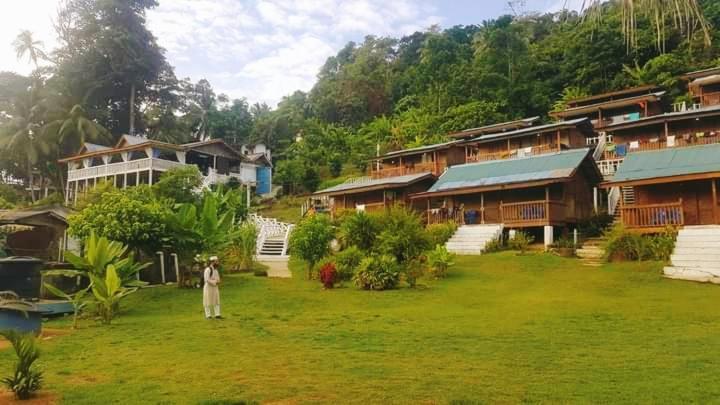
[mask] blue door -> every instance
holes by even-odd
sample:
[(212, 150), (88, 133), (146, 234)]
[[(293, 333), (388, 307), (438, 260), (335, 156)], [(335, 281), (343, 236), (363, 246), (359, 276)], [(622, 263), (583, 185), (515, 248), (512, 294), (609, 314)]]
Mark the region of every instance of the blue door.
[(271, 192), (272, 184), (272, 171), (271, 167), (264, 167), (258, 167), (256, 172), (257, 178), (257, 186), (256, 191), (258, 195), (267, 194)]

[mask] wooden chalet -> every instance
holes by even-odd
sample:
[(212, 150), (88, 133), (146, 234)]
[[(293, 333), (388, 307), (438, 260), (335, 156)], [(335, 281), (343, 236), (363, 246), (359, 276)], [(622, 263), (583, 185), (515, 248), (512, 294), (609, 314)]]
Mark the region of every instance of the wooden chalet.
[(601, 176), (592, 158), (592, 148), (579, 148), (520, 158), (486, 161), (454, 166), (448, 169), (429, 190), (411, 196), (417, 206), (425, 205), (425, 214), (428, 223), (441, 222), (450, 219), (467, 224), (502, 224), (506, 228), (562, 227), (574, 224), (593, 213), (593, 187), (601, 181)]
[(610, 125), (632, 121), (663, 113), (662, 98), (666, 92), (658, 90), (658, 86), (648, 85), (576, 99), (567, 103), (566, 109), (549, 113), (552, 117), (562, 120), (585, 118), (591, 119), (594, 128), (600, 130)]
[(456, 164), (461, 164), (465, 162), (464, 159), (463, 148), (458, 145), (458, 141), (452, 141), (443, 143), (389, 152), (375, 159), (371, 166), (369, 176), (373, 179), (377, 179), (424, 173), (429, 172), (438, 177), (447, 167)]
[(465, 148), (465, 162), (469, 163), (531, 156), (557, 152), (569, 149), (586, 147), (587, 139), (595, 136), (589, 119), (582, 118), (551, 124), (526, 127), (509, 131), (486, 134), (459, 142)]
[(643, 232), (661, 232), (668, 226), (679, 227), (687, 225), (707, 225), (720, 223), (720, 210), (718, 206), (718, 184), (720, 177), (720, 144), (712, 144), (675, 148), (669, 148), (630, 154), (625, 159), (611, 180), (602, 185), (607, 188), (616, 188), (631, 189), (634, 197), (631, 204), (626, 204), (625, 199), (621, 199), (619, 208), (621, 221), (626, 227)]
[(680, 105), (676, 106), (676, 110), (680, 108), (691, 108), (695, 109), (713, 106), (720, 105), (720, 67), (716, 67), (685, 74), (683, 78), (688, 81), (688, 86), (693, 102), (693, 106), (684, 106)]

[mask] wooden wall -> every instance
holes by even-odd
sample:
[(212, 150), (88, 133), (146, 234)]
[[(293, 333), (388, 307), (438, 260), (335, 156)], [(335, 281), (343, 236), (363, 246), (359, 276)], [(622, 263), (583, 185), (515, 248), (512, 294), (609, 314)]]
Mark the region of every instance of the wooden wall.
[[(717, 223), (713, 217), (712, 180), (696, 180), (698, 181), (677, 182), (651, 185), (639, 186), (634, 186), (636, 202), (637, 205), (659, 204), (672, 203), (677, 202), (681, 197), (683, 200), (683, 212), (686, 225), (704, 225)], [(716, 178), (716, 185), (720, 193), (720, 184)]]
[[(635, 141), (647, 142), (653, 138), (665, 139), (665, 129), (663, 123), (636, 128), (631, 128), (618, 131), (608, 131), (608, 133), (613, 135), (613, 143), (627, 143)], [(720, 117), (709, 117), (696, 121), (695, 119), (672, 122), (668, 123), (668, 133), (677, 137), (681, 137), (685, 134), (693, 134), (697, 132), (703, 132), (720, 131)]]

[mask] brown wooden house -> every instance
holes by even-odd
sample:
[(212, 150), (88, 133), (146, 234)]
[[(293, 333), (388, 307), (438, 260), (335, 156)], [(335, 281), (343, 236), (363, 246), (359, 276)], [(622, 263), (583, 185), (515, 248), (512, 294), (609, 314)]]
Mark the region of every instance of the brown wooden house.
[(448, 167), (457, 164), (465, 163), (464, 151), (457, 140), (449, 142), (418, 147), (389, 152), (375, 159), (370, 169), (370, 178), (377, 179), (393, 177), (429, 172), (438, 177)]
[(605, 182), (604, 187), (619, 187), (632, 189), (634, 200), (632, 204), (626, 204), (622, 198), (620, 205), (621, 220), (626, 227), (644, 232), (661, 232), (668, 226), (677, 227), (688, 225), (707, 225), (720, 223), (720, 213), (718, 207), (718, 179), (720, 179), (720, 144), (663, 149), (630, 154), (625, 159), (611, 181)]
[(592, 148), (581, 148), (521, 158), (470, 163), (449, 168), (428, 191), (411, 195), (417, 206), (425, 205), (425, 215), (429, 223), (444, 221), (449, 217), (465, 224), (502, 224), (506, 228), (566, 227), (593, 214), (593, 187), (601, 181), (601, 176), (592, 158)]

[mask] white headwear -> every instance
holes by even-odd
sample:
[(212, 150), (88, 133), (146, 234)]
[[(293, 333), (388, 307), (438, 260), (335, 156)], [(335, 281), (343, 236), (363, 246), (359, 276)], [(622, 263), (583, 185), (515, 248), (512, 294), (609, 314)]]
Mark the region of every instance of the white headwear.
[(219, 260), (217, 256), (212, 256), (208, 259), (211, 261), (217, 261)]

